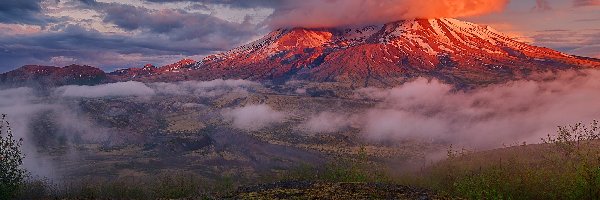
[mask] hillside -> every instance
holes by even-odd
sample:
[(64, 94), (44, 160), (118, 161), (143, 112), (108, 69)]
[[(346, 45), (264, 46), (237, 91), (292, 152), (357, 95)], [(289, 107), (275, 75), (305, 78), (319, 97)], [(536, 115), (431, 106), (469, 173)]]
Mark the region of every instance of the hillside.
[(11, 86), (19, 86), (27, 84), (46, 86), (56, 86), (73, 84), (76, 85), (96, 85), (107, 81), (108, 77), (103, 71), (97, 68), (85, 65), (71, 65), (63, 67), (32, 65), (27, 65), (22, 67), (0, 75), (0, 84)]

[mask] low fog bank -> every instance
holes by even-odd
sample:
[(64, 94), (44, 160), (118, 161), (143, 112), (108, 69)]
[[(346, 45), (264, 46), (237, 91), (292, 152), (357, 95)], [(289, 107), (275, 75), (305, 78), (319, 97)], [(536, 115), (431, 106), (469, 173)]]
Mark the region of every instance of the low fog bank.
[[(233, 127), (243, 131), (262, 131), (282, 124), (294, 126), (299, 134), (336, 134), (350, 130), (356, 130), (367, 140), (388, 142), (410, 140), (420, 140), (447, 145), (453, 144), (481, 150), (523, 143), (539, 143), (541, 138), (554, 132), (557, 126), (589, 121), (600, 118), (600, 71), (563, 72), (545, 77), (545, 81), (518, 81), (466, 91), (454, 91), (452, 86), (437, 81), (421, 78), (391, 89), (365, 88), (354, 91), (355, 95), (350, 101), (360, 101), (375, 102), (372, 107), (349, 110), (337, 109), (344, 107), (338, 103), (329, 110), (286, 110), (280, 107), (272, 107), (265, 101), (242, 103), (212, 109), (215, 116), (219, 116)], [(70, 141), (96, 143), (111, 142), (112, 127), (101, 127), (89, 119), (76, 103), (82, 99), (125, 98), (143, 101), (159, 96), (184, 96), (188, 95), (213, 99), (234, 93), (243, 96), (265, 89), (262, 84), (241, 80), (217, 80), (205, 82), (195, 81), (172, 83), (154, 83), (126, 82), (92, 86), (65, 86), (41, 92), (31, 88), (17, 88), (0, 90), (0, 112), (8, 115), (16, 136), (25, 138), (26, 167), (37, 175), (55, 178), (54, 170), (59, 163), (43, 156), (33, 135), (31, 127), (38, 115), (51, 112), (61, 134), (53, 137), (60, 137)], [(187, 102), (181, 106), (192, 108), (206, 105)], [(304, 96), (303, 91), (293, 95)], [(77, 158), (76, 152), (71, 156)]]
[[(122, 82), (91, 86), (68, 85), (49, 89), (42, 89), (25, 87), (0, 90), (0, 113), (7, 114), (15, 137), (24, 139), (23, 151), (26, 156), (24, 163), (25, 167), (35, 176), (47, 177), (53, 179), (61, 176), (57, 171), (66, 159), (73, 161), (79, 157), (73, 145), (89, 143), (100, 144), (110, 144), (115, 143), (115, 131), (112, 127), (103, 127), (92, 121), (87, 114), (81, 110), (78, 103), (81, 99), (126, 98), (132, 98), (142, 101), (161, 95), (167, 96), (190, 95), (212, 98), (234, 92), (244, 94), (260, 85), (254, 82), (239, 80), (215, 80), (205, 82), (193, 81), (174, 83), (155, 83), (147, 84), (139, 82)], [(67, 152), (63, 158), (52, 157), (48, 155), (46, 145), (58, 145), (62, 148), (66, 147)], [(258, 113), (259, 119), (270, 120), (278, 116), (264, 117), (260, 118), (265, 114)], [(46, 120), (51, 120), (53, 126), (49, 127), (42, 123)], [(183, 106), (196, 106), (187, 104)]]
[(111, 83), (102, 85), (90, 86), (79, 86), (71, 85), (59, 87), (55, 91), (59, 96), (68, 97), (84, 97), (88, 98), (111, 97), (136, 96), (148, 96), (155, 95), (156, 92), (145, 84), (140, 82), (129, 81), (131, 82), (125, 82)]
[(256, 131), (270, 126), (281, 122), (286, 119), (287, 114), (283, 112), (274, 110), (269, 105), (260, 104), (262, 105), (250, 105), (238, 108), (230, 109), (225, 109), (222, 111), (222, 115), (227, 121), (231, 122), (234, 127), (250, 131)]
[[(39, 176), (51, 178), (56, 178), (60, 176), (55, 169), (60, 168), (55, 160), (47, 156), (44, 148), (54, 144), (63, 144), (77, 142), (92, 142), (96, 143), (106, 141), (107, 137), (107, 132), (85, 119), (76, 108), (71, 107), (68, 103), (46, 98), (40, 92), (30, 88), (23, 88), (17, 88), (4, 90), (0, 90), (0, 112), (7, 115), (7, 119), (10, 123), (13, 133), (15, 137), (24, 139), (23, 149), (22, 150), (25, 155), (24, 166), (35, 176)], [(39, 122), (45, 120), (52, 120), (57, 127), (47, 127)], [(68, 153), (65, 159), (74, 159), (77, 155)]]
[(333, 133), (341, 131), (351, 126), (353, 120), (346, 114), (340, 114), (327, 111), (326, 112), (322, 112), (318, 114), (310, 116), (299, 128), (309, 133)]
[(467, 91), (453, 91), (451, 86), (436, 80), (429, 80), (422, 78), (392, 89), (363, 88), (357, 91), (356, 98), (379, 100), (380, 102), (374, 107), (361, 112), (348, 115), (342, 112), (336, 114), (324, 113), (314, 116), (308, 120), (308, 129), (317, 132), (333, 132), (341, 130), (349, 124), (360, 128), (364, 137), (377, 141), (415, 139), (459, 145), (477, 149), (486, 149), (524, 143), (540, 143), (542, 138), (550, 134), (554, 134), (557, 126), (573, 124), (579, 122), (589, 122), (600, 117), (600, 71), (591, 70), (587, 71), (569, 71), (546, 77), (547, 81), (518, 81)]
[(166, 83), (162, 82), (156, 83), (151, 83), (147, 84), (133, 81), (112, 83), (92, 86), (81, 86), (69, 85), (56, 88), (54, 91), (58, 96), (67, 97), (101, 98), (104, 97), (127, 97), (129, 96), (144, 97), (156, 95), (191, 95), (207, 97), (214, 97), (222, 95), (232, 91), (243, 93), (256, 86), (260, 86), (260, 84), (254, 82), (243, 80), (226, 80), (218, 79), (211, 81), (189, 81), (173, 83)]

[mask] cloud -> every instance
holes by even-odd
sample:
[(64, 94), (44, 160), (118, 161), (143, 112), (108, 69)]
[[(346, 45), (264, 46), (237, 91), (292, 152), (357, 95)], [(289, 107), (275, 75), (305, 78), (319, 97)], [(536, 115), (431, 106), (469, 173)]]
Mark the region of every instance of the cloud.
[(226, 109), (222, 111), (222, 116), (227, 120), (231, 122), (234, 127), (250, 131), (256, 131), (267, 127), (277, 123), (281, 123), (286, 118), (286, 114), (283, 112), (277, 111), (273, 109), (267, 105), (262, 104), (260, 105), (250, 105), (243, 107), (232, 109)]
[[(68, 25), (55, 32), (46, 32), (22, 36), (9, 36), (0, 38), (0, 46), (5, 47), (4, 51), (0, 51), (0, 59), (4, 60), (1, 67), (7, 69), (15, 68), (21, 65), (30, 64), (49, 64), (52, 57), (62, 56), (74, 58), (81, 62), (88, 64), (100, 63), (109, 64), (115, 60), (121, 60), (118, 55), (142, 52), (148, 56), (164, 54), (169, 51), (184, 51), (185, 46), (175, 47), (167, 45), (162, 47), (158, 47), (159, 44), (144, 44), (150, 42), (145, 42), (138, 39), (117, 35), (106, 35), (97, 31), (91, 30), (75, 25)], [(126, 59), (119, 64), (130, 63)], [(72, 50), (77, 48), (77, 51)]]
[(573, 4), (575, 7), (588, 6), (596, 6), (600, 5), (600, 0), (573, 0)]
[(103, 21), (107, 23), (113, 23), (119, 27), (128, 31), (138, 30), (139, 29), (158, 34), (163, 34), (172, 40), (176, 41), (198, 39), (219, 49), (226, 49), (241, 43), (240, 39), (246, 39), (247, 36), (253, 35), (256, 28), (254, 25), (247, 23), (240, 23), (230, 22), (213, 16), (208, 14), (194, 13), (188, 13), (187, 11), (171, 9), (152, 10), (140, 7), (115, 3), (110, 3), (99, 6), (99, 10), (105, 14)]
[(220, 96), (229, 93), (233, 92), (244, 93), (249, 89), (256, 86), (260, 86), (260, 84), (251, 81), (243, 80), (227, 80), (218, 79), (210, 81), (189, 81), (174, 83), (152, 83), (151, 86), (155, 89), (158, 94), (173, 95), (193, 95), (205, 97), (211, 97)]
[(304, 131), (311, 133), (334, 133), (342, 130), (348, 128), (351, 124), (351, 120), (348, 115), (341, 114), (329, 112), (323, 112), (316, 115), (310, 116), (306, 122), (300, 126)]
[(4, 35), (12, 36), (17, 35), (26, 35), (31, 34), (38, 33), (41, 31), (41, 27), (36, 25), (16, 24), (4, 24), (0, 23), (0, 37)]
[(40, 7), (41, 0), (7, 0), (3, 1), (0, 1), (0, 23), (17, 24), (32, 24), (43, 25), (50, 21), (48, 17), (44, 16), (41, 12), (42, 12), (41, 5)]
[(66, 66), (67, 65), (72, 64), (77, 61), (77, 59), (69, 57), (61, 56), (50, 57), (50, 62), (56, 65), (62, 66)]
[[(83, 86), (71, 85), (54, 88), (49, 91), (35, 89), (26, 87), (6, 89), (0, 89), (0, 114), (8, 114), (8, 119), (16, 137), (24, 139), (25, 167), (35, 175), (50, 178), (62, 178), (55, 162), (56, 157), (49, 157), (45, 148), (54, 145), (70, 148), (72, 144), (91, 143), (105, 145), (119, 144), (123, 139), (119, 136), (122, 130), (118, 130), (114, 127), (105, 127), (94, 122), (87, 113), (80, 110), (78, 98), (144, 97), (135, 100), (144, 100), (160, 95), (176, 96), (181, 95), (193, 95), (197, 97), (213, 97), (218, 94), (222, 95), (229, 94), (238, 90), (247, 90), (260, 84), (241, 80), (214, 80), (216, 81), (199, 82), (195, 81), (175, 83), (168, 83), (170, 87), (158, 87), (166, 83), (145, 84), (138, 82), (128, 82), (112, 83), (94, 86)], [(269, 107), (264, 105), (258, 105), (231, 110), (232, 118), (238, 127), (251, 129), (264, 127), (280, 121), (284, 118), (284, 114), (273, 110)], [(72, 162), (79, 162), (77, 151), (68, 150), (68, 155), (63, 155), (60, 160), (73, 159)], [(205, 107), (201, 104), (188, 102), (180, 106), (187, 108)], [(123, 110), (119, 106), (110, 108), (116, 110)], [(174, 90), (178, 92), (169, 93), (165, 90)]]
[(281, 3), (283, 1), (279, 0), (147, 0), (145, 1), (152, 2), (161, 3), (184, 2), (194, 2), (211, 5), (220, 5), (229, 6), (235, 8), (254, 8), (261, 7), (270, 8), (275, 7)]
[(298, 94), (306, 94), (307, 93), (307, 89), (303, 88), (297, 88), (294, 92)]
[(24, 164), (25, 168), (31, 171), (36, 175), (40, 175), (48, 177), (53, 177), (54, 170), (50, 170), (52, 167), (48, 160), (38, 154), (38, 150), (31, 134), (28, 132), (31, 121), (35, 115), (43, 111), (52, 110), (54, 106), (49, 104), (36, 102), (38, 98), (33, 89), (24, 87), (20, 88), (14, 88), (12, 89), (0, 90), (0, 114), (7, 114), (7, 119), (10, 123), (12, 131), (16, 138), (24, 138), (24, 143), (22, 150), (25, 155)]
[[(89, 122), (86, 117), (78, 114), (77, 107), (70, 106), (62, 98), (51, 96), (31, 88), (23, 87), (0, 90), (0, 113), (8, 115), (7, 119), (10, 123), (13, 133), (15, 137), (24, 139), (24, 143), (22, 147), (23, 152), (26, 156), (24, 160), (24, 166), (35, 176), (40, 176), (50, 178), (60, 178), (55, 161), (46, 154), (45, 145), (60, 142), (66, 140), (70, 142), (91, 142), (100, 143), (107, 140), (108, 133), (103, 129)], [(50, 116), (48, 121), (39, 119), (43, 115)], [(48, 123), (42, 125), (43, 129), (36, 129), (42, 123)], [(67, 156), (63, 159), (70, 159)], [(61, 143), (60, 147), (65, 147)]]
[(92, 86), (73, 86), (75, 85), (64, 86), (57, 88), (56, 91), (60, 96), (67, 97), (83, 97), (87, 98), (110, 97), (135, 96), (150, 96), (155, 94), (154, 90), (143, 83), (130, 81), (131, 82), (127, 82), (111, 83), (102, 85)]
[(355, 25), (385, 23), (393, 21), (408, 19), (421, 18), (460, 17), (472, 16), (501, 11), (507, 4), (509, 0), (425, 0), (421, 1), (403, 0), (382, 0), (378, 1), (368, 0), (306, 0), (302, 1), (290, 0), (285, 0), (283, 6), (276, 8), (270, 20), (271, 27), (331, 27)]
[(556, 126), (585, 122), (600, 118), (600, 96), (597, 92), (600, 88), (600, 71), (591, 71), (581, 72), (562, 72), (556, 76), (552, 75), (548, 76), (551, 81), (517, 81), (502, 85), (495, 85), (470, 91), (464, 91), (454, 92), (450, 86), (435, 80), (418, 79), (410, 83), (388, 90), (375, 89), (360, 91), (363, 95), (384, 101), (374, 108), (369, 109), (362, 114), (364, 120), (360, 122), (364, 133), (366, 137), (377, 140), (390, 140), (421, 139), (440, 142), (464, 145), (475, 148), (491, 148), (500, 147), (504, 144), (511, 144), (523, 142), (534, 143), (539, 143), (541, 138), (549, 134), (553, 134)]
[(80, 3), (87, 5), (96, 5), (97, 3), (97, 1), (95, 0), (79, 0)]
[(68, 13), (73, 11), (74, 15), (54, 17), (55, 22), (45, 27), (20, 27), (4, 25), (0, 25), (0, 29), (7, 30), (12, 34), (0, 33), (0, 57), (3, 61), (0, 65), (0, 73), (28, 64), (50, 65), (52, 58), (61, 56), (76, 59), (78, 63), (96, 66), (109, 70), (141, 66), (148, 63), (152, 63), (158, 66), (172, 63), (184, 57), (191, 57), (198, 59), (213, 53), (231, 49), (244, 43), (259, 34), (257, 26), (247, 21), (241, 22), (232, 22), (207, 14), (186, 11), (165, 6), (159, 8), (135, 6), (118, 3), (106, 3), (90, 1), (86, 3), (60, 3), (52, 4), (51, 10), (45, 10), (40, 12)]
[(552, 10), (552, 8), (547, 0), (536, 0), (536, 4), (534, 8), (532, 9), (535, 11), (545, 11)]
[(600, 43), (596, 43), (596, 44), (587, 45), (580, 47), (576, 47), (572, 49), (571, 48), (568, 52), (574, 55), (578, 55), (590, 57), (595, 58), (600, 58)]
[(566, 53), (575, 55), (591, 57), (600, 58), (600, 30), (594, 29), (585, 29), (583, 30), (550, 30), (540, 31), (535, 33), (531, 37), (534, 41), (535, 45), (538, 45), (558, 50)]
[(163, 82), (151, 83), (147, 84), (135, 81), (111, 83), (92, 86), (86, 86), (72, 85), (62, 86), (54, 89), (54, 94), (63, 97), (103, 98), (104, 97), (128, 97), (132, 96), (139, 97), (148, 97), (156, 95), (185, 96), (191, 95), (201, 97), (215, 97), (233, 93), (247, 93), (257, 87), (262, 86), (258, 83), (244, 80), (226, 80), (218, 79), (210, 81), (190, 81), (167, 83)]
[[(236, 46), (232, 43), (221, 43), (228, 34), (224, 34), (218, 37), (209, 36), (203, 39), (178, 40), (174, 38), (167, 39), (159, 34), (146, 34), (134, 36), (129, 36), (117, 34), (107, 34), (94, 30), (90, 30), (77, 25), (67, 25), (54, 32), (45, 32), (20, 36), (10, 36), (0, 37), (0, 46), (4, 48), (0, 53), (0, 59), (4, 61), (0, 65), (0, 72), (28, 64), (34, 64), (49, 65), (52, 57), (58, 57), (62, 56), (76, 59), (81, 64), (87, 64), (106, 68), (110, 66), (130, 67), (135, 66), (141, 66), (147, 63), (165, 64), (179, 60), (184, 55), (209, 54), (216, 51), (225, 49), (227, 45)], [(237, 40), (233, 37), (229, 42)], [(205, 40), (214, 42), (203, 42)]]

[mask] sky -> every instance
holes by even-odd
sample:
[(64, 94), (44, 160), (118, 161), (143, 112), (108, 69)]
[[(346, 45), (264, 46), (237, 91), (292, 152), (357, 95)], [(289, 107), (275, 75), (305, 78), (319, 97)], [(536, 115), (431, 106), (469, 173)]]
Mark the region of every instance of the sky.
[(329, 27), (373, 24), (415, 18), (451, 17), (491, 26), (518, 39), (535, 45), (548, 47), (570, 54), (600, 58), (600, 0), (301, 0), (90, 0), (1, 0), (0, 5), (0, 72), (6, 72), (27, 64), (62, 66), (73, 64), (84, 64), (98, 67), (106, 71), (131, 67), (139, 67), (149, 63), (160, 66), (185, 58), (200, 60), (205, 56), (228, 50), (257, 39), (275, 28), (300, 26), (307, 27)]

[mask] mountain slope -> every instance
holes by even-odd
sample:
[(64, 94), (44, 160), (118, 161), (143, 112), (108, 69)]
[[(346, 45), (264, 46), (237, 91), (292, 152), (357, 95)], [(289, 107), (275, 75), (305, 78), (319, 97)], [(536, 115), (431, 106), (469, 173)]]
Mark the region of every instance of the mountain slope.
[(114, 79), (118, 81), (123, 80), (149, 79), (166, 74), (185, 72), (193, 69), (198, 64), (196, 61), (189, 59), (184, 59), (172, 64), (160, 67), (156, 67), (151, 64), (147, 64), (141, 68), (132, 68), (117, 70), (108, 74)]
[(205, 58), (199, 70), (195, 71), (193, 76), (208, 79), (217, 77), (230, 78), (240, 78), (256, 80), (275, 80), (304, 79), (314, 81), (333, 81), (351, 84), (355, 86), (392, 85), (403, 82), (405, 78), (420, 76), (430, 76), (458, 84), (471, 84), (499, 82), (521, 77), (537, 71), (600, 66), (600, 62), (596, 59), (581, 58), (564, 54), (550, 49), (532, 46), (512, 39), (491, 28), (453, 19), (420, 19), (395, 22), (377, 26), (371, 26), (355, 29), (308, 29), (298, 28), (277, 30), (257, 41), (230, 51)]

